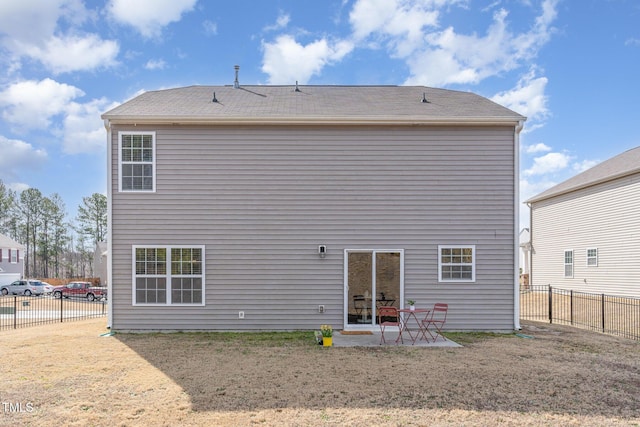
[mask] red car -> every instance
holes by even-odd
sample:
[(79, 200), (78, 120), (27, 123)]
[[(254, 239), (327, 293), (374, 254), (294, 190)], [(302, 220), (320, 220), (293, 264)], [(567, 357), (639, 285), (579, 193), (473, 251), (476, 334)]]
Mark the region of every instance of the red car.
[(53, 291), (54, 298), (60, 298), (64, 297), (67, 298), (74, 297), (85, 298), (89, 301), (93, 301), (102, 298), (106, 299), (107, 295), (107, 288), (101, 287), (94, 287), (90, 282), (72, 282), (63, 286), (55, 287)]

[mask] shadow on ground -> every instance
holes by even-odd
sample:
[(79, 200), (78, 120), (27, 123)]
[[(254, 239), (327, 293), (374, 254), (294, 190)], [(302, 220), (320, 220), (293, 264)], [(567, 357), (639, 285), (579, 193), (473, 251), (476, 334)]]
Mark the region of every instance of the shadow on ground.
[(252, 411), (283, 408), (317, 409), (326, 408), (355, 408), (452, 409), (533, 413), (572, 414), (638, 419), (640, 415), (640, 366), (637, 356), (640, 346), (635, 342), (566, 327), (527, 323), (521, 336), (461, 336), (463, 348), (397, 346), (323, 348), (315, 344), (311, 332), (308, 340), (251, 341), (241, 334), (231, 338), (225, 334), (205, 333), (143, 334), (115, 334), (116, 338), (177, 383), (190, 398), (194, 411)]

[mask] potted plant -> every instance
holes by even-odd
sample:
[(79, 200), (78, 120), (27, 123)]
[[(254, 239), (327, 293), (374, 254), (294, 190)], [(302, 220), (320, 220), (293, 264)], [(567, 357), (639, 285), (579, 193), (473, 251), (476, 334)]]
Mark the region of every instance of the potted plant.
[(327, 347), (332, 346), (332, 342), (333, 330), (331, 325), (321, 325), (321, 331), (323, 339), (323, 346)]
[(412, 311), (416, 310), (415, 309), (415, 302), (417, 301), (413, 300), (407, 300), (407, 304), (409, 305), (409, 309)]

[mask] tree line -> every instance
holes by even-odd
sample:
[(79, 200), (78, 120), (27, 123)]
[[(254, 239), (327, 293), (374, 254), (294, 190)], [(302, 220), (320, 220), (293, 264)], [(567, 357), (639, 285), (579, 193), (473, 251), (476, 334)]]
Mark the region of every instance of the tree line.
[(107, 229), (107, 197), (98, 193), (83, 198), (82, 204), (78, 208), (75, 220), (68, 221), (65, 204), (59, 194), (55, 193), (46, 198), (38, 189), (30, 188), (18, 193), (11, 190), (0, 179), (0, 232), (25, 246), (26, 250), (24, 254), (25, 277), (60, 278), (93, 277), (93, 255), (97, 242), (105, 241)]

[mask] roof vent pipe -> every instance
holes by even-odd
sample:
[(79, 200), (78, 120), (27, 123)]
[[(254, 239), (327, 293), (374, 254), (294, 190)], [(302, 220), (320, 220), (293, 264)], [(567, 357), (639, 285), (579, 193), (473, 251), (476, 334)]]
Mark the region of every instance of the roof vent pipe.
[(298, 82), (296, 79), (295, 92), (300, 92), (300, 90), (298, 86)]
[(239, 65), (235, 65), (234, 67), (235, 71), (235, 77), (234, 84), (234, 88), (238, 89), (240, 87), (238, 78), (239, 70)]
[(426, 97), (426, 94), (427, 93), (423, 92), (423, 97), (421, 101), (423, 103), (429, 103), (429, 102)]

